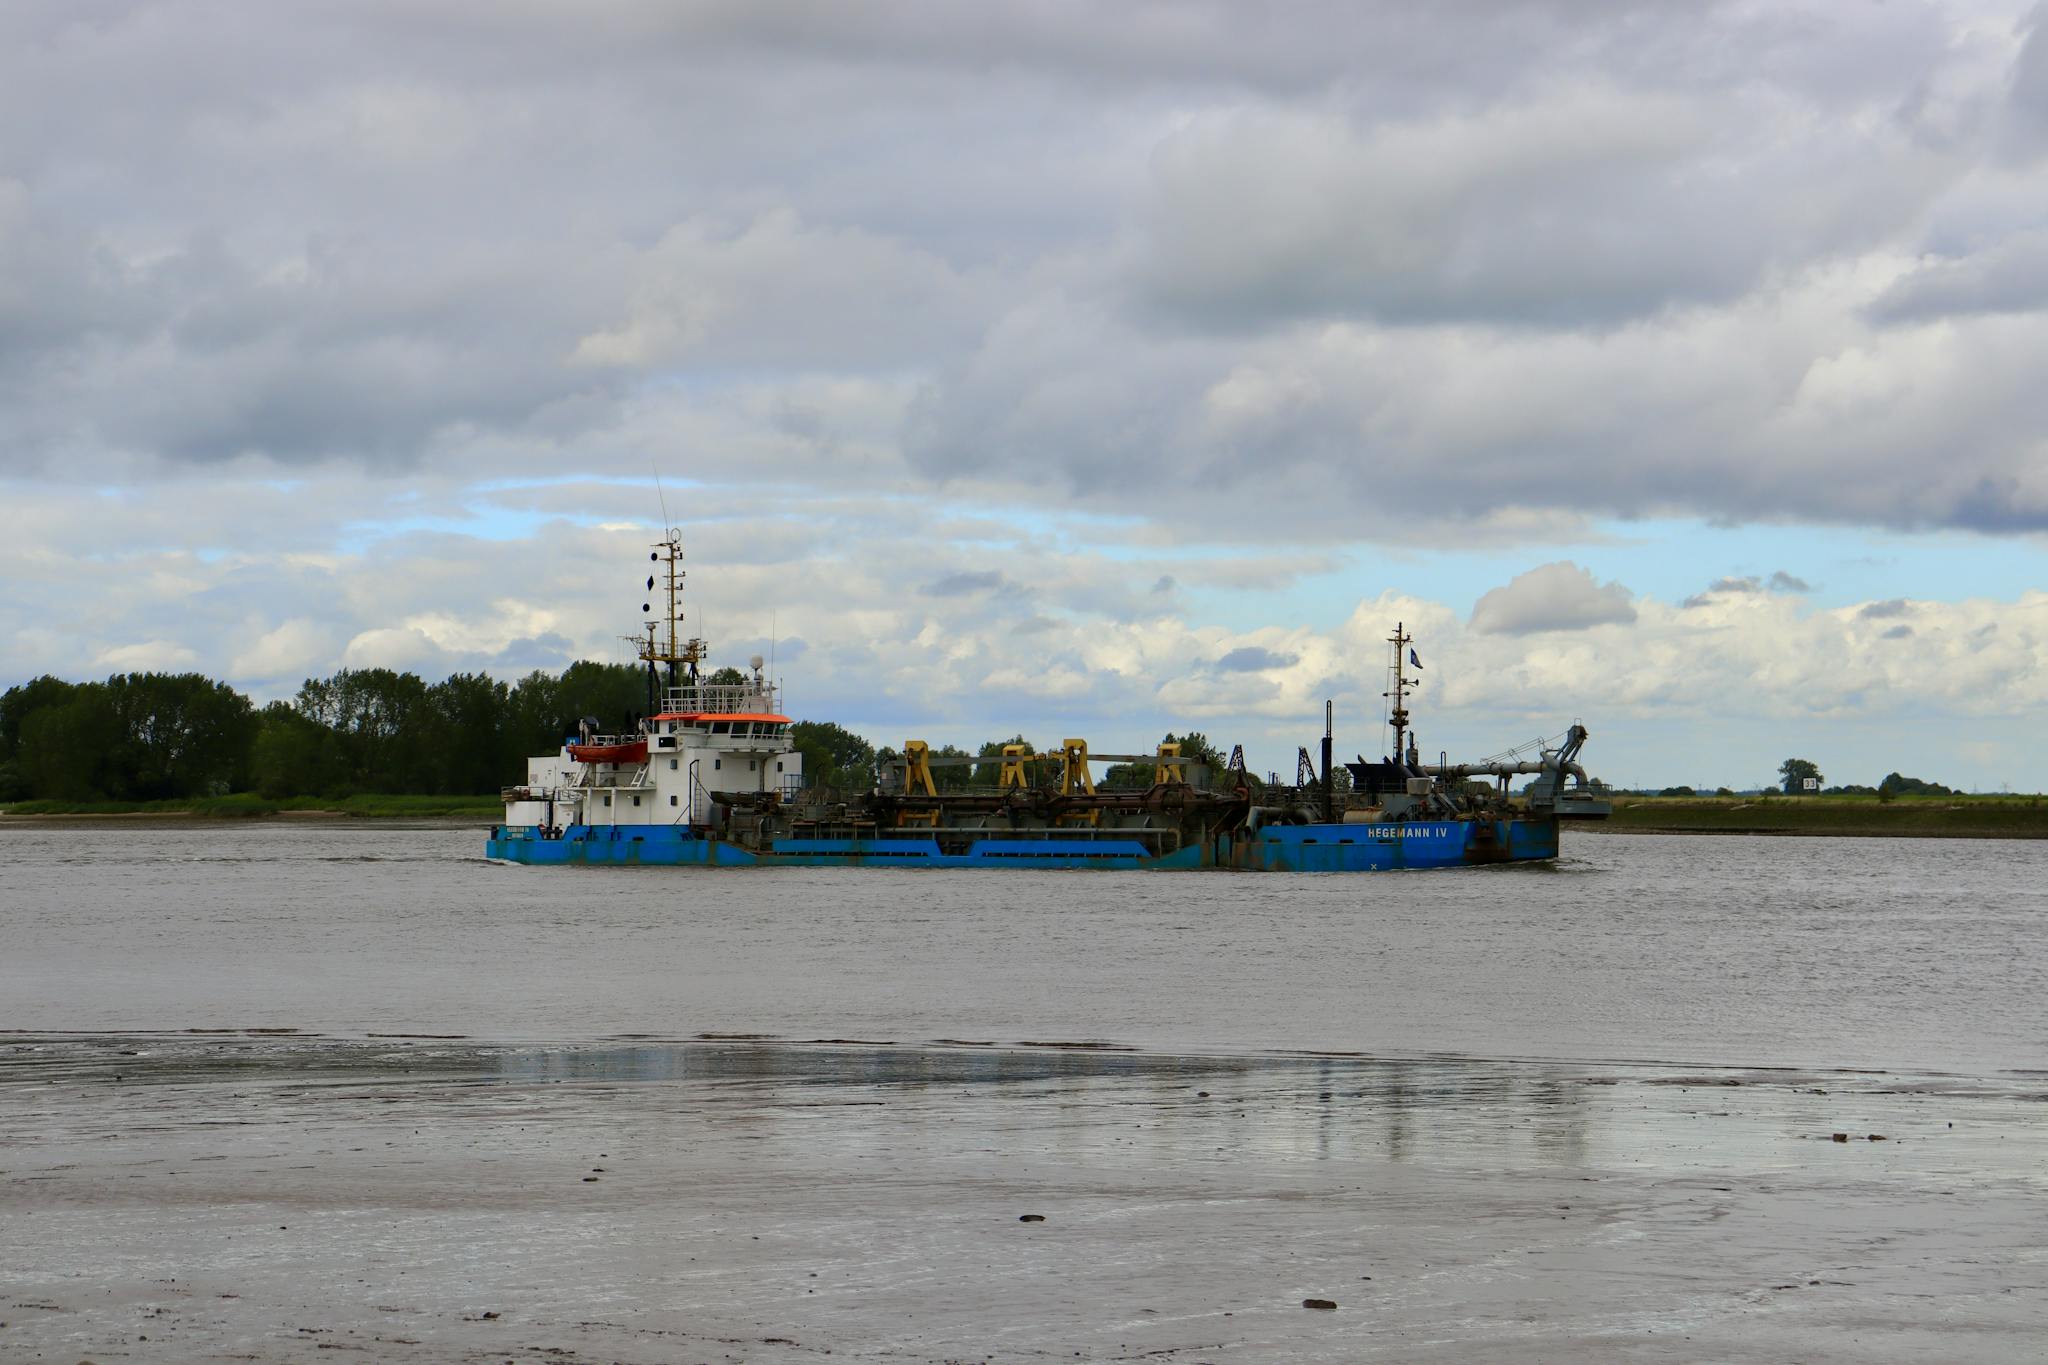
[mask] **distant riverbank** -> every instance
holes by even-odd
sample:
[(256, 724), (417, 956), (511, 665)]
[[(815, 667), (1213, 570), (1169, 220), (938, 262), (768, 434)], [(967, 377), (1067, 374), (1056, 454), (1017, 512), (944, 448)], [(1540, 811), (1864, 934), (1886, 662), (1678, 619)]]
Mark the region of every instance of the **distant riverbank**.
[(1901, 797), (1885, 803), (1873, 797), (1617, 797), (1611, 819), (1574, 827), (1625, 832), (1970, 838), (2048, 838), (2048, 801), (2038, 796), (1955, 796)]
[(0, 818), (98, 817), (121, 818), (235, 819), (283, 816), (381, 818), (428, 818), (437, 817), (494, 818), (503, 816), (503, 800), (495, 795), (440, 795), (360, 794), (343, 798), (311, 797), (267, 799), (250, 792), (209, 798), (150, 802), (73, 802), (42, 800), (19, 802), (0, 807)]

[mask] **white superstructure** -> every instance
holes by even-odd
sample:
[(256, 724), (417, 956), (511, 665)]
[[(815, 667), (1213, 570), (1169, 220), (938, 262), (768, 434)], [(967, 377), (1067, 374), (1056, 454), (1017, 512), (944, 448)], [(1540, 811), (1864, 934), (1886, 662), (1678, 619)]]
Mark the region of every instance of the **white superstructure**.
[(706, 642), (682, 633), (680, 538), (672, 529), (650, 558), (666, 563), (667, 608), (664, 622), (648, 621), (646, 635), (632, 637), (652, 679), (667, 673), (659, 709), (629, 735), (594, 735), (586, 728), (556, 753), (529, 758), (526, 782), (505, 791), (507, 826), (555, 833), (573, 826), (700, 826), (715, 819), (714, 793), (792, 793), (802, 787), (802, 759), (790, 740), (791, 719), (782, 713), (778, 686), (764, 674), (763, 659), (754, 656), (740, 682), (707, 682), (698, 677)]

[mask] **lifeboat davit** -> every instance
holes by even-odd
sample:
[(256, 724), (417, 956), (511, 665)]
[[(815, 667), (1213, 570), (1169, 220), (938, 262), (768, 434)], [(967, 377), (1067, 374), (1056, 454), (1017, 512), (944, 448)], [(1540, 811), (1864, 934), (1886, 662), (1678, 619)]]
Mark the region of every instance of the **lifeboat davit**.
[(572, 743), (567, 746), (570, 757), (576, 761), (586, 763), (631, 764), (645, 762), (647, 757), (647, 741), (643, 738), (632, 741), (600, 744), (586, 744)]

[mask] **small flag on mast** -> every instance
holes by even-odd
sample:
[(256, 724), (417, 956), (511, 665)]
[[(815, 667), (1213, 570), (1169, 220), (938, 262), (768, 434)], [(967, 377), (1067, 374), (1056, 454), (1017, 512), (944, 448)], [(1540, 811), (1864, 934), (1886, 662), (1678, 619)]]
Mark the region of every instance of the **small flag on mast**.
[(1423, 667), (1420, 662), (1415, 650), (1411, 647), (1409, 651), (1409, 661), (1411, 665), (1419, 670)]

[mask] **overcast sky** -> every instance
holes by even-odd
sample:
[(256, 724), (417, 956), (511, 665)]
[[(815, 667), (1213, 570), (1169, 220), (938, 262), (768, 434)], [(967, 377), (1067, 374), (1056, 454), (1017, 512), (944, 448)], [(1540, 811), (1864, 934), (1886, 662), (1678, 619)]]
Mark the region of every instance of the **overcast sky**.
[(1343, 750), (1379, 750), (1386, 635), (1399, 620), (1419, 635), (1423, 746), (1476, 757), (1585, 720), (1589, 766), (1615, 781), (1755, 785), (1797, 753), (1838, 781), (1874, 782), (1892, 769), (1969, 786), (2041, 788), (2048, 734), (2048, 22), (2027, 3), (1660, 3), (899, 3), (74, 0), (0, 7), (0, 680), (196, 668), (270, 699), (343, 665), (504, 674), (629, 654), (661, 481), (690, 553), (693, 615), (723, 663), (773, 649), (794, 711), (889, 741), (1084, 736), (1106, 751), (1191, 726), (1286, 771), (1336, 698)]

